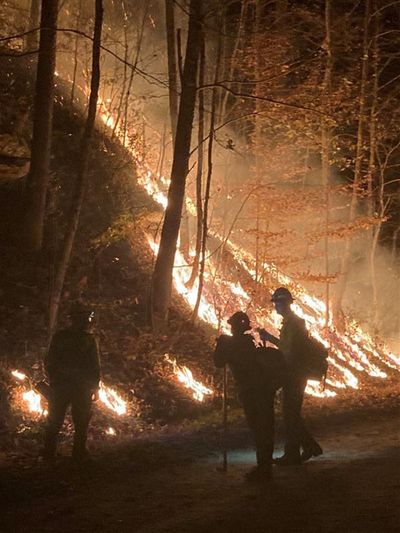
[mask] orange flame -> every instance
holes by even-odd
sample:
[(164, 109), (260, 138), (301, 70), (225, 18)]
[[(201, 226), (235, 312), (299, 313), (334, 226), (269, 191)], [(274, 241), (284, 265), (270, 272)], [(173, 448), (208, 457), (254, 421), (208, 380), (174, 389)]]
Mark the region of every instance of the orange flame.
[(212, 390), (208, 388), (200, 382), (195, 380), (191, 371), (186, 366), (182, 366), (178, 365), (175, 359), (171, 359), (167, 353), (164, 356), (166, 362), (172, 365), (173, 371), (174, 374), (181, 383), (187, 388), (191, 390), (193, 398), (199, 402), (203, 402), (206, 396), (214, 394)]
[[(99, 396), (100, 402), (108, 409), (120, 416), (127, 414), (127, 403), (115, 390), (106, 386), (100, 381)], [(42, 407), (42, 396), (28, 385), (20, 385), (17, 390), (23, 390), (20, 395), (21, 399), (18, 403), (21, 407), (28, 412), (34, 414), (40, 414), (44, 416), (48, 414), (47, 410)], [(18, 370), (12, 370), (11, 375), (19, 381), (29, 383), (29, 378), (22, 372)]]
[(48, 412), (42, 406), (42, 398), (40, 394), (31, 389), (26, 391), (22, 393), (22, 397), (30, 413), (42, 415), (47, 417)]
[(100, 382), (99, 393), (99, 399), (104, 405), (104, 406), (120, 416), (127, 414), (127, 403), (115, 390), (110, 387), (105, 386), (102, 382)]
[[(356, 323), (348, 321), (343, 335), (333, 327), (331, 315), (326, 324), (326, 307), (323, 301), (308, 293), (304, 288), (292, 281), (290, 277), (279, 271), (275, 265), (264, 263), (261, 268), (280, 284), (290, 288), (297, 300), (294, 311), (305, 320), (310, 333), (330, 348), (331, 355), (329, 359), (334, 375), (327, 382), (327, 388), (323, 393), (317, 389), (316, 383), (310, 383), (306, 391), (314, 396), (333, 397), (336, 393), (333, 389), (342, 389), (348, 387), (355, 389), (359, 386), (358, 379), (350, 368), (377, 378), (384, 378), (388, 375), (376, 365), (373, 359), (391, 369), (400, 371), (400, 357), (392, 353), (384, 346), (377, 347), (371, 337)], [(138, 181), (150, 196), (165, 209), (168, 202), (165, 191), (170, 181), (163, 176), (155, 176), (145, 164), (142, 157), (130, 143), (121, 128), (117, 125), (114, 132), (121, 142), (131, 153), (137, 163)], [(177, 290), (192, 307), (197, 297), (197, 285), (189, 290), (184, 283), (190, 277), (190, 268), (178, 250), (175, 258), (174, 283)], [(229, 240), (225, 244), (240, 266), (254, 278), (255, 274), (255, 260), (253, 256)], [(203, 294), (198, 315), (204, 320), (216, 327), (220, 326), (213, 304)], [(247, 309), (251, 298), (239, 283), (230, 283), (230, 293), (236, 298), (237, 308)], [(267, 322), (270, 327), (277, 330), (278, 322), (276, 316), (263, 310), (256, 310), (255, 317), (259, 324)], [(107, 108), (107, 103), (99, 99), (99, 116), (106, 126), (114, 129), (115, 121), (111, 113)], [(195, 214), (195, 207), (191, 199), (187, 197), (186, 206), (189, 213)], [(149, 237), (149, 244), (155, 254), (158, 250), (158, 245)], [(217, 238), (224, 240), (216, 233)], [(220, 289), (226, 288), (227, 283)]]

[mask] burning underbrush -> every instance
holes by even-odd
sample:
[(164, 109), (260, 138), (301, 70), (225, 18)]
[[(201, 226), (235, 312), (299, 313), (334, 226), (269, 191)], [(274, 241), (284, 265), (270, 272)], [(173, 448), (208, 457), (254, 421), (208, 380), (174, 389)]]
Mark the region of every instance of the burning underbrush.
[[(64, 322), (69, 300), (80, 298), (92, 303), (96, 309), (95, 328), (102, 352), (102, 387), (95, 403), (90, 435), (92, 440), (113, 442), (168, 423), (196, 417), (218, 407), (221, 393), (221, 375), (214, 370), (210, 356), (215, 336), (226, 327), (226, 318), (239, 309), (248, 311), (255, 326), (266, 326), (276, 333), (279, 323), (269, 304), (269, 287), (254, 287), (254, 259), (232, 242), (223, 242), (220, 236), (212, 235), (208, 243), (212, 254), (205, 273), (205, 284), (199, 310), (201, 323), (194, 325), (189, 318), (197, 293), (197, 286), (187, 287), (191, 259), (178, 252), (174, 271), (175, 293), (168, 326), (164, 332), (155, 334), (146, 327), (146, 312), (152, 268), (157, 245), (154, 235), (162, 211), (152, 200), (165, 207), (167, 179), (152, 174), (129, 143), (124, 147), (100, 134), (96, 140), (90, 180), (81, 226), (63, 300), (60, 324)], [(10, 355), (1, 370), (2, 401), (1, 424), (19, 443), (38, 438), (46, 417), (46, 390), (39, 384), (43, 379), (40, 362), (45, 351), (45, 330), (43, 321), (46, 311), (53, 266), (47, 260), (55, 254), (54, 244), (63, 239), (59, 229), (65, 226), (64, 214), (70, 198), (70, 177), (78, 147), (81, 121), (60, 101), (57, 107), (54, 151), (55, 179), (54, 188), (61, 190), (59, 204), (51, 206), (48, 246), (36, 264), (17, 250), (8, 255), (0, 269), (4, 285), (2, 296), (0, 349)], [(375, 403), (392, 395), (390, 384), (398, 378), (399, 358), (370, 337), (354, 322), (348, 321), (344, 332), (338, 332), (329, 321), (326, 328), (324, 304), (269, 265), (271, 284), (288, 286), (296, 297), (295, 311), (305, 319), (311, 332), (331, 348), (330, 369), (325, 389), (314, 383), (310, 383), (308, 401), (315, 410), (343, 409), (368, 397)], [(101, 120), (110, 122), (104, 102), (100, 103)], [(71, 424), (69, 419), (64, 427), (64, 439), (70, 440)], [(236, 394), (230, 382), (230, 405), (237, 405)]]
[[(135, 383), (139, 389), (127, 388), (129, 382), (121, 383), (121, 388), (110, 387), (102, 381), (97, 395), (93, 397), (93, 412), (89, 435), (91, 440), (96, 442), (126, 439), (157, 427), (161, 427), (168, 421), (177, 421), (185, 417), (195, 417), (211, 407), (214, 396), (214, 390), (194, 377), (192, 372), (187, 366), (179, 364), (171, 354), (165, 354), (154, 360), (154, 365), (142, 365), (142, 380), (136, 371)], [(49, 389), (46, 382), (34, 380), (33, 375), (43, 376), (37, 368), (33, 368), (30, 375), (19, 369), (11, 370), (4, 366), (2, 374), (10, 408), (8, 415), (8, 422), (12, 420), (14, 443), (21, 444), (40, 439), (48, 414), (48, 401)], [(61, 440), (70, 441), (72, 433), (72, 422), (69, 415), (63, 429)], [(147, 372), (143, 371), (147, 366)]]
[[(317, 383), (309, 382), (307, 393), (313, 396), (323, 398), (333, 398), (346, 389), (358, 390), (370, 378), (386, 379), (391, 376), (397, 377), (400, 370), (400, 357), (392, 352), (378, 339), (374, 339), (349, 317), (344, 320), (344, 326), (339, 329), (335, 326), (330, 312), (325, 303), (294, 282), (274, 265), (266, 263), (260, 266), (269, 281), (268, 285), (255, 287), (255, 260), (250, 253), (232, 241), (210, 231), (210, 235), (214, 240), (214, 251), (209, 244), (208, 252), (210, 255), (205, 273), (203, 290), (198, 313), (201, 319), (219, 331), (223, 330), (227, 319), (232, 312), (240, 309), (249, 312), (255, 325), (266, 326), (277, 335), (280, 323), (279, 317), (265, 303), (272, 286), (283, 285), (290, 288), (296, 299), (293, 310), (306, 321), (309, 332), (330, 350), (330, 374), (324, 389)], [(113, 131), (135, 161), (138, 183), (164, 210), (167, 204), (168, 179), (164, 176), (156, 175), (148, 167), (136, 148), (116, 126)], [(175, 266), (173, 274), (176, 291), (193, 307), (197, 296), (197, 285), (188, 288), (187, 284), (191, 271), (190, 265), (192, 253), (187, 257), (178, 251), (175, 258)], [(108, 128), (115, 126), (115, 121), (105, 102), (100, 99), (99, 116)], [(158, 249), (158, 242), (148, 233), (147, 238), (152, 251), (156, 256)], [(189, 216), (195, 214), (192, 199), (187, 198), (186, 209)], [(225, 252), (219, 264), (215, 259), (215, 251), (222, 248)]]

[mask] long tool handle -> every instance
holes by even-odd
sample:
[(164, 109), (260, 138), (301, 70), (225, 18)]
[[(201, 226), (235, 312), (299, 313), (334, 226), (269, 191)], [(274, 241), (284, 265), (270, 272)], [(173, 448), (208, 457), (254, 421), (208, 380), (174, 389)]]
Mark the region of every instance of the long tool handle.
[(228, 381), (227, 365), (224, 365), (223, 376), (223, 463), (222, 468), (225, 473), (228, 467), (227, 452), (227, 435), (228, 425), (227, 406), (228, 408), (227, 401), (227, 379)]

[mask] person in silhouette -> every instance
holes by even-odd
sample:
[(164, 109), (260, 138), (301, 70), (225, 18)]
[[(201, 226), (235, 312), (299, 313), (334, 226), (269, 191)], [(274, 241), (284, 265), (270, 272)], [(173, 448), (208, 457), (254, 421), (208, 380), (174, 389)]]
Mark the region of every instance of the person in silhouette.
[(91, 412), (92, 399), (99, 389), (100, 370), (99, 355), (96, 339), (89, 329), (93, 314), (93, 310), (79, 303), (72, 305), (69, 317), (71, 322), (70, 326), (55, 333), (52, 339), (49, 350), (45, 358), (44, 365), (50, 384), (49, 409), (48, 421), (46, 429), (43, 456), (47, 459), (53, 458), (56, 453), (58, 434), (63, 424), (67, 409), (71, 405), (71, 412), (74, 425), (73, 457), (78, 460), (86, 458), (89, 454), (86, 445), (88, 428)]
[(248, 425), (254, 436), (256, 450), (257, 466), (245, 475), (249, 481), (271, 480), (272, 476), (272, 463), (274, 432), (274, 406), (275, 388), (271, 378), (260, 363), (260, 354), (253, 337), (248, 333), (251, 328), (249, 317), (246, 313), (238, 311), (229, 318), (228, 323), (231, 328), (232, 335), (221, 335), (217, 340), (217, 344), (213, 356), (215, 365), (220, 368), (228, 364), (238, 388)]
[[(284, 287), (280, 287), (272, 294), (272, 301), (276, 310), (283, 318), (279, 339), (264, 329), (259, 330), (260, 336), (264, 341), (270, 342), (279, 348), (283, 355), (286, 367), (286, 376), (283, 387), (282, 405), (285, 428), (285, 440), (284, 455), (274, 460), (277, 465), (283, 466), (297, 465), (311, 458), (323, 454), (322, 449), (306, 427), (301, 415), (304, 393), (307, 383), (304, 360), (304, 348), (308, 334), (304, 320), (297, 316), (290, 307), (294, 300), (289, 290)], [(302, 447), (302, 453), (299, 452)]]

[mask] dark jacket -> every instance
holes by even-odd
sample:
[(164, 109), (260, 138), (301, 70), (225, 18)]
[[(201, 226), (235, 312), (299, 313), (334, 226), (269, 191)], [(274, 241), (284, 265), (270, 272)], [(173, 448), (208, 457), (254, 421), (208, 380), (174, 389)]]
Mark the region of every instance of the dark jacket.
[(283, 354), (288, 372), (292, 374), (300, 375), (304, 372), (306, 343), (308, 338), (308, 333), (305, 322), (304, 320), (293, 313), (290, 314), (290, 315), (284, 318), (280, 332), (278, 348)]
[(249, 390), (269, 386), (268, 380), (260, 365), (258, 351), (252, 336), (247, 334), (233, 336), (221, 335), (217, 340), (217, 344), (213, 356), (214, 362), (217, 367), (223, 367), (226, 363), (230, 368), (240, 392), (244, 393)]
[(48, 354), (45, 359), (45, 367), (51, 386), (83, 386), (94, 390), (98, 388), (100, 376), (100, 368), (98, 348), (94, 335), (87, 331), (71, 327), (60, 331), (53, 336)]

